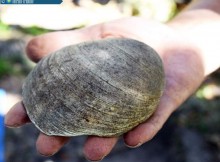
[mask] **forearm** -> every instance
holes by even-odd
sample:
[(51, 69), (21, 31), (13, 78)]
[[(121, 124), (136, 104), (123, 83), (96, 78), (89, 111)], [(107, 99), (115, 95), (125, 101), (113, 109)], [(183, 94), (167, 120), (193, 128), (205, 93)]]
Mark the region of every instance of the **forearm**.
[(220, 0), (196, 0), (187, 7), (184, 11), (179, 14), (172, 20), (167, 24), (175, 30), (179, 32), (177, 33), (191, 46), (193, 45), (196, 51), (198, 51), (198, 55), (203, 62), (205, 73), (206, 76), (215, 70), (220, 66), (220, 11)]
[(220, 13), (220, 0), (195, 0), (184, 10), (188, 11), (190, 10), (201, 9), (205, 9), (210, 10), (217, 13)]
[(220, 14), (220, 0), (195, 0), (187, 7), (173, 19), (168, 23), (177, 28), (181, 28), (182, 29), (192, 27), (196, 25), (201, 25), (201, 23), (204, 23), (211, 22), (219, 20)]

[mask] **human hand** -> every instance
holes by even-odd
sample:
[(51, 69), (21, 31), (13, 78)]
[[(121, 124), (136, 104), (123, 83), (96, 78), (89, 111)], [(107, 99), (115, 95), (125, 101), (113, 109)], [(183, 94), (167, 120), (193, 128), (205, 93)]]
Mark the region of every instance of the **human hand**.
[[(166, 82), (165, 90), (157, 109), (153, 115), (146, 121), (124, 135), (124, 141), (127, 146), (133, 147), (137, 147), (153, 138), (155, 135), (161, 128), (173, 111), (192, 94), (204, 79), (204, 71), (201, 59), (193, 45), (167, 25), (145, 20), (141, 18), (127, 18), (78, 30), (57, 32), (47, 34), (37, 37), (30, 41), (27, 47), (27, 53), (30, 59), (37, 62), (44, 56), (65, 46), (82, 42), (87, 41), (101, 39), (109, 37), (123, 37), (135, 39), (143, 42), (154, 48), (159, 54), (163, 61), (165, 70)], [(89, 136), (84, 147), (84, 153), (87, 159), (95, 161), (100, 160), (108, 154), (109, 154), (117, 141), (117, 137), (105, 138), (103, 137)], [(52, 155), (58, 151), (70, 138), (66, 137), (50, 136), (40, 133), (36, 143), (37, 149), (41, 154), (48, 156)], [(22, 102), (15, 105), (8, 113), (5, 118), (5, 122), (6, 126), (13, 127), (21, 126), (30, 121), (23, 106)]]

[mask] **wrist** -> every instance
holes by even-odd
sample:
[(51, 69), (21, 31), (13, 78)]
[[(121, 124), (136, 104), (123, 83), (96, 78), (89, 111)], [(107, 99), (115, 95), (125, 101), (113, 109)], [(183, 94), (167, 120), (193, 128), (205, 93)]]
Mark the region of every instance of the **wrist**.
[(174, 18), (166, 24), (175, 30), (182, 31), (190, 30), (198, 26), (204, 25), (204, 23), (211, 23), (220, 20), (220, 14), (218, 14), (215, 12), (211, 10), (204, 9), (200, 9), (196, 10), (189, 10), (181, 13)]
[(176, 35), (182, 39), (185, 43), (187, 45), (192, 47), (196, 50), (202, 61), (203, 62), (204, 70), (205, 75), (208, 75), (218, 69), (220, 64), (220, 60), (218, 59), (219, 55), (220, 48), (218, 42), (220, 42), (220, 15), (210, 10), (198, 9), (200, 10), (190, 10), (186, 12), (186, 11), (181, 14), (171, 21), (166, 24), (173, 29), (176, 33)]
[(217, 13), (220, 13), (220, 0), (194, 0), (186, 9), (186, 10), (190, 10), (203, 9), (210, 10)]
[[(186, 28), (178, 28), (178, 30), (176, 30), (176, 34), (179, 39), (180, 39), (179, 44), (181, 44), (182, 48), (188, 48), (194, 50), (201, 59), (204, 69), (204, 75), (206, 76), (210, 74), (219, 68), (220, 64), (219, 55), (220, 48), (219, 44), (220, 40), (220, 31), (219, 33), (220, 25), (220, 19), (219, 22), (214, 22), (196, 26), (191, 28), (192, 29)], [(174, 42), (177, 43), (179, 42)]]

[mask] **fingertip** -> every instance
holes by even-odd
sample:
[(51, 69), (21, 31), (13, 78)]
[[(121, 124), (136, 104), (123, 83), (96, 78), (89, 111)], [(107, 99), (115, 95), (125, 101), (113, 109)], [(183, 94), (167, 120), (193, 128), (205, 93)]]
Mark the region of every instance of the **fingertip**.
[(69, 45), (81, 42), (88, 39), (85, 33), (76, 30), (77, 31), (65, 31), (53, 32), (38, 36), (34, 38), (30, 41), (29, 42), (26, 47), (26, 51), (27, 55), (32, 61), (37, 62), (41, 59), (47, 55), (64, 47)]
[(87, 159), (90, 161), (98, 161), (102, 160), (105, 156), (107, 156), (115, 145), (117, 141), (117, 138), (115, 137), (108, 137), (110, 138), (103, 137), (89, 136), (85, 144), (84, 149), (83, 151), (86, 158)]
[(47, 144), (49, 143), (47, 142), (46, 138), (43, 137), (43, 134), (40, 134), (36, 142), (36, 149), (39, 154), (43, 156), (51, 156), (55, 154), (58, 150), (56, 150), (58, 149), (54, 150), (53, 146)]
[(30, 121), (29, 117), (28, 117), (25, 109), (22, 102), (19, 102), (13, 106), (5, 116), (4, 121), (5, 126), (10, 127), (18, 127), (25, 124), (26, 123), (30, 122)]
[(67, 39), (67, 32), (63, 31), (64, 32), (61, 31), (57, 32), (53, 32), (38, 36), (34, 38), (30, 41), (29, 42), (26, 47), (26, 51), (27, 55), (32, 61), (37, 62), (44, 57), (49, 54), (61, 48), (70, 44), (72, 43)]
[(123, 138), (124, 138), (124, 142), (126, 146), (130, 148), (134, 148), (139, 147), (142, 143), (141, 138), (140, 136), (142, 135), (135, 133), (137, 132), (129, 132), (125, 134)]
[(42, 55), (42, 51), (41, 53), (40, 51), (42, 47), (42, 41), (40, 41), (39, 37), (36, 37), (34, 38), (30, 41), (28, 43), (26, 47), (26, 53), (29, 59), (30, 58), (32, 61), (37, 62), (41, 59)]
[(141, 135), (137, 132), (133, 130), (129, 132), (125, 134), (124, 133), (124, 137), (123, 135), (125, 145), (130, 148), (136, 148), (142, 145), (143, 141), (141, 139)]
[(51, 156), (58, 152), (61, 148), (64, 145), (69, 141), (69, 137), (53, 136), (49, 136), (42, 133), (41, 132), (36, 142), (36, 148), (39, 154), (40, 154), (44, 156)]
[(125, 145), (131, 148), (135, 148), (140, 146), (144, 143), (151, 140), (155, 135), (157, 132), (150, 124), (146, 122), (147, 123), (143, 123), (138, 126), (124, 135), (124, 141)]
[[(124, 143), (129, 147), (133, 148), (138, 147), (144, 143), (150, 141), (158, 132), (163, 126), (166, 121), (172, 112), (173, 110), (170, 105), (170, 104), (165, 102), (168, 100), (164, 97), (162, 99), (161, 97), (161, 102), (160, 104), (152, 116), (144, 122), (140, 124), (136, 127), (130, 131), (125, 134), (124, 135)], [(163, 100), (163, 104), (162, 102)]]

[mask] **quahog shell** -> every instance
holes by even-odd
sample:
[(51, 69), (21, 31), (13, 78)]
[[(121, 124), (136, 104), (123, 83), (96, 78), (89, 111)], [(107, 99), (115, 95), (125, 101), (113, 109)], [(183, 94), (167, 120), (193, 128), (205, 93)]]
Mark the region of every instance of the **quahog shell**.
[(48, 135), (69, 136), (85, 135), (110, 136), (118, 136), (130, 130), (150, 117), (155, 110), (164, 89), (164, 72), (162, 62), (159, 56), (152, 48), (145, 44), (136, 40), (121, 38), (115, 39), (107, 39), (82, 43), (63, 48), (49, 55), (41, 60), (31, 72), (26, 79), (23, 85), (23, 103), (30, 119), (40, 131)]

